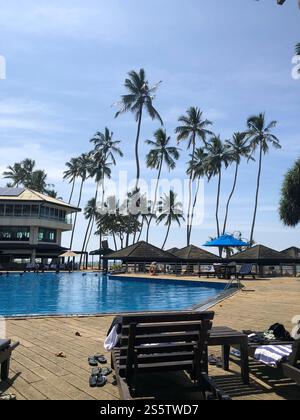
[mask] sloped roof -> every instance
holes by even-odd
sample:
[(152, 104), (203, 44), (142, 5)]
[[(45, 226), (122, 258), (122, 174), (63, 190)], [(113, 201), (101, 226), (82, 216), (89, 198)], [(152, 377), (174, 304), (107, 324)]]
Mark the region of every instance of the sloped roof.
[(257, 245), (253, 247), (232, 256), (231, 259), (239, 261), (239, 260), (252, 262), (253, 261), (258, 261), (284, 262), (290, 259), (288, 255), (282, 252), (279, 252), (275, 250), (262, 245)]
[(289, 248), (284, 250), (281, 252), (287, 255), (291, 258), (300, 259), (300, 248), (296, 247), (291, 247)]
[(173, 254), (178, 251), (179, 251), (179, 248), (173, 247), (175, 248), (172, 248), (166, 251), (168, 252), (172, 254)]
[(45, 202), (51, 204), (65, 207), (76, 211), (80, 211), (80, 209), (68, 204), (63, 201), (29, 189), (19, 188), (11, 188), (5, 187), (7, 188), (0, 188), (0, 200), (3, 201), (7, 200), (8, 201), (16, 201)]
[(136, 262), (175, 262), (180, 260), (176, 256), (155, 246), (142, 241), (123, 249), (105, 256), (104, 259), (113, 260), (120, 260)]
[(193, 245), (189, 245), (191, 246), (186, 247), (175, 252), (174, 255), (175, 255), (181, 259), (187, 261), (202, 262), (200, 261), (209, 262), (214, 262), (221, 261), (221, 258), (207, 251)]

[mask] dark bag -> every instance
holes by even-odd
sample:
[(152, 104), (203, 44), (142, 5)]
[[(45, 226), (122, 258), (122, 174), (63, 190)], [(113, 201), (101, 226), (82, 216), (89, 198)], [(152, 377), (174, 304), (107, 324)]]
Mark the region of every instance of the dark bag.
[(294, 341), (290, 334), (285, 328), (282, 324), (277, 323), (273, 325), (272, 325), (269, 330), (272, 331), (276, 339), (282, 341)]

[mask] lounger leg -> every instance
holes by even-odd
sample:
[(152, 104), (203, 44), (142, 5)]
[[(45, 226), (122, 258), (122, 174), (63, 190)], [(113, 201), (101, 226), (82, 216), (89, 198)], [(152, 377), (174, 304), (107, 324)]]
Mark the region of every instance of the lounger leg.
[(222, 347), (223, 363), (223, 368), (225, 371), (229, 371), (229, 366), (230, 350), (230, 346), (228, 345), (226, 345)]
[(249, 360), (248, 341), (247, 336), (242, 342), (241, 345), (240, 350), (241, 348), (241, 364), (242, 376), (244, 384), (248, 385), (250, 382)]
[(10, 359), (9, 357), (9, 359), (2, 363), (1, 368), (1, 380), (6, 381), (8, 379), (9, 375)]

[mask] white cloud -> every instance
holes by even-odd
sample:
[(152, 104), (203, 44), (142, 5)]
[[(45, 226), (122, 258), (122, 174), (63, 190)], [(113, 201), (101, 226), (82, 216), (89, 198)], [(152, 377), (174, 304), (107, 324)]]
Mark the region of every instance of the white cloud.
[(50, 37), (64, 36), (81, 39), (83, 38), (104, 40), (107, 41), (122, 38), (127, 32), (126, 18), (124, 16), (125, 10), (118, 7), (118, 1), (110, 1), (109, 5), (105, 2), (91, 1), (83, 3), (76, 0), (66, 0), (62, 3), (57, 1), (50, 1), (41, 0), (37, 3), (29, 0), (20, 0), (16, 1), (13, 0), (9, 3), (5, 2), (5, 6), (0, 2), (1, 9), (0, 22), (2, 29), (7, 29), (16, 33), (32, 34), (42, 36), (52, 36)]
[(58, 120), (59, 116), (50, 105), (37, 101), (21, 98), (8, 98), (8, 99), (0, 101), (0, 128), (7, 130), (8, 134), (12, 130), (15, 135), (15, 130), (25, 130), (39, 133), (51, 133), (62, 132), (67, 133), (72, 131), (67, 128), (61, 123)]

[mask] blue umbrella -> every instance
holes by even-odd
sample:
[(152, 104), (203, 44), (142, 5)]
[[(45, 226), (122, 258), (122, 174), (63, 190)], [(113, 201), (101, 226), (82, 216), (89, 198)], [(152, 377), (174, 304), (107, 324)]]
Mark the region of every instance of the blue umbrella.
[(246, 247), (250, 246), (249, 244), (245, 242), (238, 239), (231, 235), (223, 235), (218, 238), (214, 240), (208, 242), (203, 246), (210, 247), (228, 248), (231, 247)]

